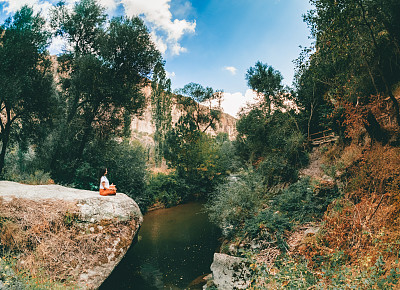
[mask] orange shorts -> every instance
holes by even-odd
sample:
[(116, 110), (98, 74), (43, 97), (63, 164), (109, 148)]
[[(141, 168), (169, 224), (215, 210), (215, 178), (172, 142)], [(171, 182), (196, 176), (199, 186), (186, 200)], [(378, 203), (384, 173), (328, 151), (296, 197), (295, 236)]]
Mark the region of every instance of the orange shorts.
[(116, 190), (115, 186), (111, 185), (113, 186), (111, 186), (107, 189), (100, 189), (100, 195), (105, 196), (112, 195), (116, 195)]

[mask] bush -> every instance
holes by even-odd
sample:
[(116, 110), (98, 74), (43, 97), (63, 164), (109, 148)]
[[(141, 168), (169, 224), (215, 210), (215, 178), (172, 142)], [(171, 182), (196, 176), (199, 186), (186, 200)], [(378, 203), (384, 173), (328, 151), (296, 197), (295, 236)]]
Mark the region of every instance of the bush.
[(328, 206), (338, 194), (338, 190), (336, 185), (322, 183), (318, 184), (312, 185), (309, 178), (303, 178), (291, 185), (280, 194), (276, 196), (276, 197), (272, 203), (272, 208), (286, 215), (290, 220), (302, 223), (307, 222), (314, 221), (321, 218), (325, 212)]
[(269, 187), (276, 185), (280, 183), (291, 182), (295, 181), (297, 179), (298, 173), (297, 169), (289, 163), (287, 159), (282, 156), (278, 154), (268, 154), (258, 166), (257, 170), (262, 178), (264, 184)]
[(147, 207), (152, 205), (158, 202), (162, 204), (167, 207), (176, 205), (185, 200), (189, 197), (189, 191), (187, 186), (183, 180), (178, 177), (175, 173), (166, 174), (162, 173), (158, 173), (150, 176), (147, 182), (146, 186), (146, 190), (144, 196), (140, 200), (140, 202), (143, 207)]
[(229, 236), (237, 232), (242, 228), (245, 221), (253, 217), (261, 207), (263, 198), (264, 188), (259, 175), (253, 172), (249, 172), (243, 174), (238, 177), (237, 181), (231, 181), (219, 185), (216, 190), (211, 196), (206, 206), (211, 221), (221, 228), (224, 235)]
[(94, 141), (89, 144), (85, 150), (82, 160), (79, 161), (78, 165), (73, 168), (73, 175), (66, 179), (59, 177), (57, 181), (64, 184), (68, 184), (75, 187), (89, 190), (98, 191), (100, 182), (99, 170), (102, 168), (107, 168), (109, 173), (108, 179), (117, 186), (117, 191), (124, 193), (134, 198), (140, 198), (144, 193), (145, 187), (146, 165), (145, 154), (144, 149), (141, 144), (137, 143), (130, 144), (127, 140), (120, 142), (114, 140), (110, 140), (106, 142), (100, 142)]
[(183, 127), (177, 127), (167, 133), (166, 145), (164, 149), (164, 156), (169, 167), (175, 168), (177, 176), (184, 181), (190, 188), (190, 192), (194, 195), (206, 197), (210, 192), (214, 190), (216, 185), (223, 181), (225, 177), (237, 167), (234, 149), (230, 142), (221, 135), (215, 138), (202, 132), (195, 131), (191, 131)]
[(3, 176), (5, 180), (13, 181), (21, 183), (37, 185), (42, 184), (49, 184), (54, 183), (50, 176), (50, 174), (41, 169), (38, 165), (36, 161), (36, 154), (32, 147), (26, 148), (16, 145), (8, 151), (6, 155), (6, 159)]
[(271, 209), (265, 209), (260, 212), (255, 216), (245, 221), (244, 231), (248, 233), (251, 238), (255, 238), (257, 237), (261, 238), (265, 241), (271, 243), (277, 243), (278, 248), (282, 251), (286, 251), (287, 247), (287, 244), (284, 239), (284, 232), (291, 229), (291, 224), (287, 216), (280, 213)]
[(128, 141), (124, 141), (116, 146), (112, 147), (106, 159), (106, 163), (110, 170), (109, 178), (111, 183), (112, 182), (117, 185), (118, 191), (126, 194), (135, 199), (140, 199), (145, 193), (145, 178), (147, 173), (146, 170), (146, 157), (145, 150), (140, 143), (134, 143), (130, 144)]

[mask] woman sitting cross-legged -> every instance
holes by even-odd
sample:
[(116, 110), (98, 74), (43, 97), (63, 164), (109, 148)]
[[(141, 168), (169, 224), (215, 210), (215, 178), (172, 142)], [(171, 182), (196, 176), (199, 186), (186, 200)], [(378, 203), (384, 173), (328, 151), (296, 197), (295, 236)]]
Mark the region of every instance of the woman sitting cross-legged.
[(107, 168), (101, 170), (101, 175), (102, 175), (100, 179), (100, 195), (104, 196), (111, 195), (116, 195), (116, 186), (112, 184), (110, 185), (109, 186), (109, 182), (106, 176), (107, 174)]

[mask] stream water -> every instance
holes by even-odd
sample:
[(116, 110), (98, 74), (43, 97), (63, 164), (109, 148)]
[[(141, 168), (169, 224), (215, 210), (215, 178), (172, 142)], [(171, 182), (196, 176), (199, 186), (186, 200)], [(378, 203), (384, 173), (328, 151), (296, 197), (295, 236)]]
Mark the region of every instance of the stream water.
[(208, 221), (207, 214), (203, 212), (203, 205), (199, 203), (190, 203), (171, 208), (152, 211), (146, 214), (138, 236), (136, 244), (132, 245), (123, 259), (100, 288), (100, 290), (129, 289), (143, 290), (150, 289), (202, 289), (199, 285), (193, 285), (192, 281), (202, 275), (209, 273), (213, 257), (213, 253), (217, 251), (219, 245), (218, 238), (220, 234), (217, 228)]

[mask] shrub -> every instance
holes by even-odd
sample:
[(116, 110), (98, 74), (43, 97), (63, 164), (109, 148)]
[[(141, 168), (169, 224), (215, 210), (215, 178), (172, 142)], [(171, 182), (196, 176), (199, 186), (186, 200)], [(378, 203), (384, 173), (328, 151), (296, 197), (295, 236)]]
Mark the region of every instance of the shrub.
[(272, 208), (286, 215), (290, 220), (302, 223), (307, 222), (314, 221), (321, 218), (325, 212), (328, 206), (334, 198), (338, 196), (338, 191), (337, 186), (329, 183), (321, 183), (312, 185), (309, 178), (303, 178), (291, 185), (275, 198), (272, 204)]
[(6, 155), (6, 159), (3, 177), (6, 180), (29, 184), (37, 185), (42, 184), (50, 184), (54, 183), (50, 176), (50, 174), (41, 169), (36, 161), (36, 154), (32, 147), (24, 148), (18, 145), (16, 145), (8, 151)]
[(185, 200), (189, 197), (189, 193), (188, 188), (184, 181), (178, 177), (175, 173), (166, 174), (162, 173), (158, 173), (150, 176), (147, 182), (146, 186), (146, 190), (144, 196), (139, 200), (142, 207), (147, 207), (153, 204), (158, 202), (162, 204), (167, 207), (173, 206)]
[(252, 238), (258, 237), (269, 243), (277, 243), (278, 248), (282, 251), (286, 251), (287, 245), (284, 239), (284, 232), (291, 229), (291, 224), (287, 216), (268, 208), (261, 211), (255, 216), (245, 221), (244, 231)]
[(206, 207), (211, 221), (221, 228), (224, 235), (229, 236), (240, 230), (247, 219), (252, 218), (261, 207), (263, 198), (264, 188), (259, 175), (253, 172), (249, 172), (243, 174), (238, 177), (237, 181), (231, 181), (219, 185), (216, 191), (211, 195)]
[(257, 171), (259, 172), (262, 179), (265, 185), (269, 187), (285, 182), (294, 182), (297, 178), (298, 172), (296, 168), (289, 163), (287, 159), (282, 156), (278, 154), (268, 154), (258, 166)]
[(111, 148), (106, 159), (106, 163), (110, 170), (109, 178), (111, 183), (112, 182), (117, 185), (118, 191), (126, 194), (134, 198), (141, 198), (145, 193), (145, 178), (147, 173), (146, 170), (146, 159), (145, 150), (140, 143), (134, 143), (130, 144), (127, 140)]
[(109, 140), (105, 142), (92, 141), (85, 150), (83, 158), (79, 162), (72, 170), (73, 174), (66, 179), (62, 176), (58, 176), (57, 181), (63, 184), (68, 184), (74, 187), (95, 191), (99, 190), (100, 179), (99, 172), (100, 168), (108, 168), (109, 175), (108, 178), (112, 183), (116, 184), (118, 192), (124, 193), (134, 198), (139, 198), (144, 194), (146, 170), (146, 162), (144, 149), (141, 144), (137, 143), (130, 144), (126, 139), (121, 142), (114, 140)]

